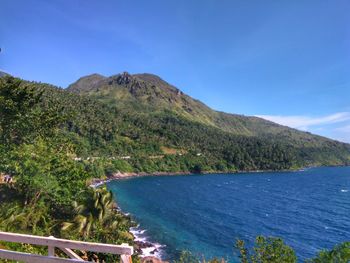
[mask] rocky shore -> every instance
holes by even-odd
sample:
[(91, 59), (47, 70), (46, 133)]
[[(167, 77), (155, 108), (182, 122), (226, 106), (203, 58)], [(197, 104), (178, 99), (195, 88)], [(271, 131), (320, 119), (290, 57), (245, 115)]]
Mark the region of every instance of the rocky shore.
[(154, 247), (154, 244), (151, 243), (147, 241), (134, 241), (135, 245), (135, 250), (138, 254), (143, 255), (146, 257), (148, 257), (144, 255), (144, 250), (149, 251), (148, 254), (154, 255), (160, 252), (158, 248)]
[(141, 230), (139, 225), (135, 227), (131, 227), (129, 231), (134, 237), (134, 247), (136, 252), (140, 255), (142, 259), (145, 258), (150, 257), (157, 258), (159, 261), (164, 255), (162, 249), (165, 246), (158, 243), (153, 242), (149, 241), (148, 237), (146, 233), (146, 230), (142, 229)]

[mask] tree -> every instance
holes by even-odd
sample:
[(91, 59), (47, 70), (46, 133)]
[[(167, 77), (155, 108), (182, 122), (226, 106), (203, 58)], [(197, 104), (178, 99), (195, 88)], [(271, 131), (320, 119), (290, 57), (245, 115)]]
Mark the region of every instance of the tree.
[(178, 260), (175, 261), (175, 263), (198, 263), (201, 261), (196, 257), (189, 251), (182, 251), (180, 255)]
[(203, 169), (201, 164), (195, 164), (191, 170), (192, 173), (199, 174), (203, 172)]
[(52, 108), (44, 110), (40, 105), (43, 93), (44, 92), (32, 85), (25, 83), (18, 79), (11, 77), (5, 77), (0, 79), (0, 143), (6, 146), (14, 146), (25, 142), (29, 142), (34, 138), (51, 134), (56, 126), (63, 121), (63, 116), (53, 103)]
[[(114, 210), (114, 206), (115, 206), (113, 198), (112, 193), (103, 188), (94, 191), (93, 198), (84, 203), (78, 204), (75, 200), (73, 204), (75, 215), (73, 221), (63, 223), (62, 228), (63, 231), (73, 229), (77, 231), (82, 237), (89, 238), (97, 230), (112, 231), (116, 235), (118, 235), (118, 230), (127, 229), (128, 222), (125, 219), (125, 217), (119, 217), (117, 213)], [(109, 234), (105, 232), (106, 236)]]
[(346, 263), (350, 262), (350, 242), (344, 242), (344, 243), (337, 245), (331, 250), (324, 250), (318, 253), (318, 255), (314, 258), (306, 262), (313, 263)]
[(29, 230), (31, 233), (39, 235), (51, 235), (51, 227), (53, 226), (50, 221), (49, 211), (49, 207), (43, 202), (39, 202), (39, 203), (29, 207), (24, 207), (19, 204), (9, 203), (11, 204), (5, 204), (1, 207), (0, 214), (0, 229), (11, 232), (23, 232), (25, 233)]
[(242, 263), (293, 263), (297, 262), (297, 258), (293, 249), (285, 244), (280, 238), (258, 236), (255, 241), (255, 245), (251, 253), (245, 246), (245, 242), (241, 240), (237, 240), (236, 244), (236, 248), (240, 251), (240, 258)]
[(25, 205), (29, 206), (34, 205), (41, 200), (52, 206), (53, 210), (64, 214), (69, 213), (71, 201), (81, 198), (81, 190), (85, 188), (85, 180), (90, 176), (85, 172), (83, 164), (76, 162), (72, 159), (73, 152), (70, 148), (69, 144), (59, 144), (47, 142), (42, 139), (37, 139), (31, 144), (23, 144), (17, 147), (9, 153), (8, 169), (15, 175), (16, 182), (15, 187), (23, 196), (25, 201)]

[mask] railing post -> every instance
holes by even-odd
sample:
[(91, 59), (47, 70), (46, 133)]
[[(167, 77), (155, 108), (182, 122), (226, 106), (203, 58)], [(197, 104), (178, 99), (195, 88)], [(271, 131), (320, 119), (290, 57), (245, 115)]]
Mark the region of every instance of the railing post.
[(132, 263), (132, 259), (131, 255), (121, 255), (120, 258), (120, 260), (121, 258), (120, 263)]
[[(48, 256), (54, 257), (55, 255), (55, 247), (51, 246), (48, 246)], [(50, 239), (54, 239), (54, 237), (53, 236), (49, 236)]]
[[(120, 263), (132, 263), (132, 259), (131, 255), (121, 255), (120, 258)], [(127, 244), (123, 243), (122, 245), (129, 245)]]

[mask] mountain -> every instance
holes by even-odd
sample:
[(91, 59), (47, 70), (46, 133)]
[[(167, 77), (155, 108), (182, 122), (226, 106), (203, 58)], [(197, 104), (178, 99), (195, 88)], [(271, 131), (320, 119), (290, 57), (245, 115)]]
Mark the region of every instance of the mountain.
[(170, 111), (179, 115), (189, 120), (211, 126), (236, 135), (251, 136), (266, 138), (270, 140), (285, 142), (302, 147), (321, 147), (327, 144), (334, 144), (345, 145), (326, 138), (297, 130), (268, 121), (261, 118), (226, 113), (213, 110), (201, 102), (188, 96), (178, 89), (155, 75), (149, 74), (139, 74), (131, 75), (125, 72), (109, 77), (105, 77), (101, 75), (95, 74), (80, 78), (79, 80), (69, 86), (67, 90), (73, 93), (88, 96), (109, 105), (125, 110), (127, 109), (134, 112), (147, 113)]
[[(21, 85), (32, 88), (42, 95), (41, 109), (46, 112), (59, 112), (64, 121), (60, 127), (58, 135), (62, 140), (71, 143), (77, 157), (91, 163), (93, 171), (100, 173), (131, 172), (181, 172), (222, 171), (227, 172), (238, 171), (294, 169), (307, 166), (332, 165), (350, 165), (350, 145), (282, 126), (263, 119), (214, 111), (203, 103), (190, 97), (158, 77), (150, 74), (134, 74), (124, 73), (108, 77), (96, 74), (81, 78), (66, 89), (61, 89), (48, 84), (23, 81)], [(5, 85), (12, 77), (4, 77), (0, 85)]]
[(80, 94), (85, 94), (98, 99), (103, 102), (121, 108), (128, 108), (134, 110), (147, 111), (161, 111), (165, 109), (175, 112), (191, 120), (199, 120), (204, 123), (214, 125), (212, 115), (212, 110), (202, 103), (184, 94), (178, 89), (164, 81), (157, 76), (150, 74), (139, 74), (131, 75), (126, 72), (112, 76), (107, 78), (96, 74), (91, 75), (81, 78), (76, 82), (68, 87), (68, 91)]
[(10, 76), (8, 73), (2, 71), (0, 71), (0, 79), (1, 77)]
[[(157, 112), (167, 110), (174, 112), (190, 120), (213, 126), (232, 133), (244, 135), (255, 135), (255, 131), (247, 129), (245, 122), (248, 119), (239, 115), (235, 115), (214, 111), (201, 102), (185, 94), (177, 88), (166, 82), (156, 75), (148, 74), (139, 74), (131, 75), (126, 72), (109, 77), (105, 77), (95, 74), (80, 78), (78, 81), (70, 85), (67, 90), (79, 94), (84, 94), (98, 99), (103, 102), (123, 109), (127, 108), (132, 110)], [(267, 123), (267, 121), (252, 117), (252, 123), (257, 122)]]

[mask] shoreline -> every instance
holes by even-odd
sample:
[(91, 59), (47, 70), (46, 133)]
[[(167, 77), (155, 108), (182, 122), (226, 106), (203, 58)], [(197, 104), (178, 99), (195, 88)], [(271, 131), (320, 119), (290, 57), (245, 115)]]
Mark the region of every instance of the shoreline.
[(130, 214), (131, 213), (125, 212), (115, 203), (117, 205), (116, 210), (123, 214), (124, 216), (128, 217), (130, 221), (136, 225), (130, 227), (128, 232), (133, 235), (135, 253), (136, 251), (141, 259), (155, 259), (159, 261), (160, 262), (168, 262), (163, 260), (164, 253), (163, 248), (167, 246), (165, 244), (161, 244), (157, 242), (149, 240), (151, 238), (144, 233), (146, 233), (148, 229), (144, 229), (140, 228), (140, 224), (134, 221), (134, 220), (130, 215)]
[(222, 174), (242, 174), (246, 173), (250, 174), (259, 173), (270, 172), (274, 173), (283, 172), (292, 172), (301, 171), (312, 168), (318, 166), (313, 166), (311, 167), (307, 167), (295, 169), (277, 170), (261, 170), (239, 171), (204, 171), (200, 173), (194, 173), (189, 171), (175, 172), (156, 172), (152, 173), (140, 172), (139, 173), (135, 172), (124, 172), (126, 173), (119, 172), (107, 177), (106, 179), (93, 178), (89, 184), (91, 188), (96, 188), (109, 182), (116, 180), (128, 179), (141, 177), (156, 176), (170, 176), (193, 175), (199, 175)]
[(128, 179), (140, 177), (153, 176), (170, 176), (193, 175), (199, 175), (222, 174), (246, 174), (263, 173), (267, 172), (271, 173), (290, 172), (294, 172), (303, 171), (307, 169), (315, 168), (320, 167), (346, 167), (350, 165), (329, 165), (324, 166), (320, 165), (319, 166), (315, 166), (309, 166), (292, 169), (272, 170), (252, 170), (244, 171), (246, 170), (226, 171), (204, 171), (200, 173), (196, 173), (188, 171), (174, 172), (155, 172), (151, 173), (143, 172), (118, 172), (106, 178), (102, 179), (96, 178), (92, 178), (90, 182), (89, 186), (93, 188), (97, 188), (98, 187), (114, 180)]
[(150, 173), (142, 172), (138, 173), (134, 172), (128, 172), (124, 173), (118, 172), (119, 173), (114, 173), (113, 175), (108, 177), (104, 179), (93, 178), (90, 183), (90, 187), (95, 188), (96, 188), (104, 184), (114, 180), (126, 179), (133, 178), (149, 176), (169, 176), (188, 175), (192, 175), (195, 173), (185, 172), (160, 172)]
[(140, 257), (143, 258), (150, 257), (154, 257), (158, 259), (163, 260), (164, 253), (163, 248), (167, 246), (166, 245), (155, 242), (150, 241), (148, 236), (146, 235), (147, 229), (141, 229), (139, 224), (135, 227), (131, 227), (129, 231), (134, 237), (134, 242), (136, 246), (135, 251), (137, 251), (138, 252)]

